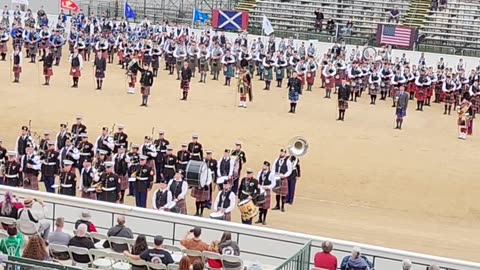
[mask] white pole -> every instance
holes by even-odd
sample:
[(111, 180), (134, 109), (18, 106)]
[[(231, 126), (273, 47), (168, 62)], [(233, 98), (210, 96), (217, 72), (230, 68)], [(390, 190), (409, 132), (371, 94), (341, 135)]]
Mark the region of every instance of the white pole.
[(196, 7), (195, 5), (192, 12), (192, 16), (191, 29), (193, 29), (194, 28), (194, 24), (195, 14)]

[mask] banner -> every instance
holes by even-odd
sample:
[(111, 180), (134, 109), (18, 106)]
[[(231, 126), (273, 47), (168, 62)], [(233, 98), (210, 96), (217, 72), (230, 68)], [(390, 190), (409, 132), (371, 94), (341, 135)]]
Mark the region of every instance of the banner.
[(262, 27), (265, 34), (268, 35), (272, 34), (274, 31), (270, 21), (268, 19), (264, 14), (263, 18)]
[(12, 4), (16, 4), (27, 5), (27, 6), (29, 5), (29, 1), (27, 0), (12, 0), (12, 2), (11, 0)]
[(204, 23), (208, 20), (209, 17), (207, 13), (200, 12), (200, 11), (195, 8), (194, 7), (193, 16), (193, 22), (197, 22)]
[(248, 24), (248, 20), (249, 16), (247, 12), (230, 11), (214, 9), (212, 13), (212, 24), (213, 28), (220, 30), (229, 31), (236, 31), (247, 30)]
[(60, 7), (61, 9), (65, 9), (73, 12), (77, 12), (79, 11), (79, 7), (78, 6), (74, 1), (70, 0), (61, 0), (60, 3)]
[(128, 3), (129, 2), (125, 1), (124, 11), (124, 15), (125, 19), (135, 19), (136, 15), (134, 11)]

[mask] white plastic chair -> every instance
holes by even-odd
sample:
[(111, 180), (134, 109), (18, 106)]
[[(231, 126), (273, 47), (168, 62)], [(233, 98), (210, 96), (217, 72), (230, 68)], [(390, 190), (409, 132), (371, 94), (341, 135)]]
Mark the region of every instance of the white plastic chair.
[(172, 245), (162, 245), (162, 248), (169, 251), (174, 252), (182, 252), (182, 248)]
[(207, 259), (213, 260), (217, 260), (222, 261), (221, 255), (217, 253), (207, 251), (203, 251), (202, 254), (203, 259), (208, 270), (209, 269), (224, 269), (222, 268), (213, 268), (208, 264), (208, 260)]
[(112, 266), (113, 262), (113, 260), (109, 257), (109, 253), (103, 250), (93, 249), (91, 249), (90, 251), (91, 257), (92, 255), (93, 262), (92, 264), (96, 267), (102, 269), (108, 269)]
[(64, 253), (64, 252), (68, 253), (69, 257), (69, 259), (65, 260), (60, 260), (59, 258), (55, 258), (57, 260), (61, 262), (62, 261), (67, 261), (71, 259), (72, 257), (68, 246), (56, 244), (49, 244), (48, 248), (50, 252), (50, 254), (54, 257), (54, 253)]
[(117, 270), (130, 270), (131, 268), (128, 257), (124, 256), (123, 254), (117, 253), (109, 253), (109, 257), (113, 259), (114, 261), (114, 263), (112, 265), (112, 269)]
[(40, 234), (37, 229), (36, 226), (36, 224), (28, 220), (19, 220), (17, 224), (17, 229), (23, 234), (27, 236), (31, 236), (36, 235), (40, 236)]
[(130, 240), (132, 240), (127, 238), (121, 237), (110, 236), (109, 238), (108, 236), (108, 240), (110, 244), (110, 247), (113, 251), (112, 246), (112, 244), (122, 245), (126, 245), (127, 247), (126, 251), (127, 250), (131, 250), (131, 247)]
[[(108, 236), (106, 234), (102, 234), (97, 232), (91, 232), (87, 234), (90, 238), (95, 244), (96, 249), (97, 248), (103, 248), (103, 243), (104, 241), (108, 241)], [(95, 239), (100, 241), (97, 243), (95, 243), (95, 240)]]
[(193, 250), (183, 249), (182, 252), (184, 256), (197, 257), (202, 257), (202, 253), (201, 251)]
[(141, 260), (134, 260), (130, 258), (129, 257), (129, 261), (131, 265), (140, 267), (144, 267), (148, 269), (150, 269), (150, 267), (149, 267), (147, 262), (143, 260), (139, 259)]
[[(93, 261), (92, 257), (88, 249), (86, 248), (71, 246), (69, 246), (69, 250), (71, 255), (72, 263), (73, 266), (77, 266), (82, 268), (86, 270)], [(79, 262), (75, 261), (74, 256), (75, 255), (87, 255), (89, 259), (89, 262), (87, 263)]]
[(0, 223), (7, 225), (11, 225), (17, 223), (17, 220), (13, 218), (5, 217), (0, 217)]
[(147, 263), (149, 268), (151, 269), (158, 270), (167, 270), (167, 266), (166, 265), (162, 263), (157, 263), (149, 262)]
[[(244, 264), (243, 260), (239, 257), (237, 256), (225, 255), (221, 255), (223, 268), (226, 270), (241, 270), (244, 268)], [(237, 267), (226, 267), (226, 262), (228, 266), (229, 263), (237, 263), (240, 265)]]
[(177, 270), (179, 269), (179, 265), (177, 264), (169, 264), (167, 267), (168, 270)]

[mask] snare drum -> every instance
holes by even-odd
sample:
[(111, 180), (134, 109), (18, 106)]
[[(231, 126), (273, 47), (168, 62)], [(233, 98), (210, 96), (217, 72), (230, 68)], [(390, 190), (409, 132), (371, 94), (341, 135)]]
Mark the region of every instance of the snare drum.
[(220, 212), (214, 212), (210, 213), (210, 218), (213, 219), (220, 220), (224, 220), (225, 213), (224, 215), (224, 213), (219, 211)]
[(325, 81), (326, 84), (329, 84), (330, 82), (329, 78), (328, 80), (327, 78)]
[(266, 198), (266, 192), (261, 186), (260, 188), (260, 192), (258, 196), (256, 198), (256, 202), (255, 202), (257, 206), (259, 206), (263, 204), (264, 202), (265, 204)]
[(281, 177), (278, 175), (277, 175), (274, 177), (275, 181), (275, 186), (271, 189), (274, 190), (278, 190), (281, 186)]
[(207, 181), (208, 175), (208, 168), (206, 163), (202, 161), (190, 160), (187, 165), (186, 170), (185, 178), (189, 186), (197, 187), (201, 188), (205, 186)]
[(258, 209), (255, 205), (251, 199), (247, 199), (242, 201), (237, 205), (241, 213), (242, 218), (243, 220), (247, 220), (253, 218), (258, 215)]
[(226, 176), (220, 176), (222, 177), (218, 177), (216, 181), (217, 184), (223, 184), (225, 180), (226, 180), (230, 177)]

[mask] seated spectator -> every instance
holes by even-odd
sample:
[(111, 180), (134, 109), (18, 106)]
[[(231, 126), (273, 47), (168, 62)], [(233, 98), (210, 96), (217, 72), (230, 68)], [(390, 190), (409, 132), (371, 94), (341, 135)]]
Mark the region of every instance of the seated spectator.
[(195, 261), (192, 266), (192, 270), (204, 270), (204, 263), (200, 261)]
[(397, 7), (398, 6), (394, 6), (388, 13), (388, 23), (393, 22), (398, 24), (400, 21), (400, 13)]
[(327, 24), (326, 28), (327, 32), (331, 35), (334, 35), (336, 31), (336, 25), (334, 19), (332, 17), (328, 17), (327, 21), (326, 25)]
[[(196, 250), (201, 252), (207, 250), (208, 250), (208, 244), (207, 244), (200, 239), (201, 233), (201, 229), (200, 227), (196, 227), (193, 229), (188, 231), (184, 239), (182, 239), (179, 243), (187, 249), (192, 250)], [(201, 260), (201, 257), (197, 257), (189, 256), (191, 264), (197, 260)]]
[(345, 256), (342, 261), (341, 266), (341, 270), (369, 270), (373, 268), (373, 266), (368, 260), (366, 257), (361, 255), (361, 249), (358, 247), (353, 247), (351, 255)]
[[(18, 202), (17, 198), (14, 196), (12, 192), (8, 191), (6, 193), (2, 202), (0, 202), (0, 216), (2, 217), (6, 217), (16, 219), (18, 218), (18, 210), (24, 207), (22, 203)], [(7, 224), (2, 224), (4, 230), (7, 230), (8, 226)]]
[(178, 270), (191, 270), (191, 265), (190, 260), (187, 256), (183, 256), (179, 263), (179, 267)]
[(45, 261), (50, 261), (51, 259), (47, 251), (47, 248), (44, 240), (40, 237), (36, 235), (30, 237), (23, 251), (22, 257), (25, 258), (34, 260)]
[[(215, 269), (219, 269), (223, 268), (221, 260), (207, 259), (207, 263), (209, 267), (210, 268)], [(220, 242), (216, 240), (214, 242), (213, 240), (208, 249), (209, 252), (219, 253), (219, 246)]]
[[(131, 254), (134, 255), (139, 255), (143, 252), (148, 249), (148, 246), (146, 238), (144, 235), (138, 235), (134, 244), (132, 247)], [(132, 264), (132, 270), (143, 270), (146, 268), (138, 266), (133, 266)]]
[[(63, 231), (64, 225), (64, 218), (60, 217), (55, 220), (55, 231), (51, 232), (48, 239), (48, 243), (50, 244), (54, 244), (68, 246), (70, 241), (72, 237), (68, 234)], [(68, 252), (57, 252), (52, 254), (54, 258), (56, 258), (60, 260), (68, 260), (69, 256)]]
[(440, 270), (439, 266), (435, 264), (433, 264), (429, 266), (428, 265), (427, 270)]
[[(229, 232), (224, 232), (220, 241), (219, 248), (219, 253), (223, 255), (240, 256), (240, 249), (238, 245), (235, 241), (231, 240), (231, 233)], [(240, 263), (224, 262), (224, 266), (228, 268), (233, 268), (240, 267)]]
[[(73, 246), (83, 248), (91, 249), (95, 249), (94, 243), (93, 242), (90, 238), (86, 237), (87, 229), (87, 225), (85, 224), (80, 224), (79, 226), (78, 224), (76, 235), (72, 238), (71, 239), (68, 245), (69, 246)], [(76, 262), (85, 264), (90, 263), (90, 260), (88, 255), (84, 255), (72, 254), (73, 258)]]
[(351, 36), (352, 34), (353, 28), (353, 24), (352, 20), (348, 20), (345, 26), (346, 27), (343, 27), (342, 31), (343, 36)]
[(314, 267), (319, 268), (321, 268), (331, 270), (336, 270), (337, 268), (337, 259), (334, 255), (330, 254), (333, 249), (333, 245), (331, 242), (325, 241), (322, 244), (322, 252), (318, 252), (315, 254), (314, 261)]
[(124, 251), (124, 255), (134, 260), (139, 260), (141, 259), (148, 262), (157, 263), (162, 263), (166, 265), (174, 263), (174, 261), (169, 251), (162, 249), (163, 242), (164, 238), (163, 237), (158, 235), (154, 237), (154, 248), (152, 249), (148, 249), (143, 252), (139, 255), (134, 255), (127, 251)]
[(411, 260), (407, 259), (404, 259), (402, 262), (402, 270), (411, 270), (412, 266), (412, 264)]
[(320, 8), (317, 8), (314, 13), (316, 18), (315, 19), (315, 30), (318, 30), (320, 32), (322, 31), (324, 16), (325, 15), (321, 12)]
[[(117, 219), (117, 225), (116, 225), (108, 230), (107, 235), (108, 236), (121, 237), (131, 239), (133, 239), (133, 233), (130, 228), (126, 227), (125, 224), (125, 217), (120, 215)], [(111, 246), (112, 250), (113, 250), (120, 253), (126, 250), (128, 250), (128, 245), (126, 244), (118, 244), (112, 243)], [(108, 241), (104, 242), (108, 244)]]
[(0, 251), (4, 254), (9, 256), (13, 256), (20, 257), (20, 251), (24, 244), (24, 242), (23, 235), (19, 232), (17, 230), (16, 225), (12, 224), (13, 225), (8, 226), (7, 230), (8, 238), (2, 239), (0, 242)]
[(75, 229), (77, 229), (80, 224), (85, 224), (87, 227), (87, 232), (97, 232), (97, 230), (94, 224), (90, 221), (91, 217), (91, 216), (89, 212), (90, 211), (84, 210), (81, 214), (79, 219), (75, 222)]
[[(46, 242), (48, 239), (50, 228), (50, 222), (46, 220), (47, 213), (47, 209), (45, 205), (41, 199), (34, 199), (27, 197), (24, 201), (24, 208), (19, 210), (18, 215), (18, 222), (20, 225), (24, 222), (30, 221), (34, 223), (37, 231), (38, 231)], [(32, 209), (34, 202), (37, 202), (41, 207), (41, 209)]]

